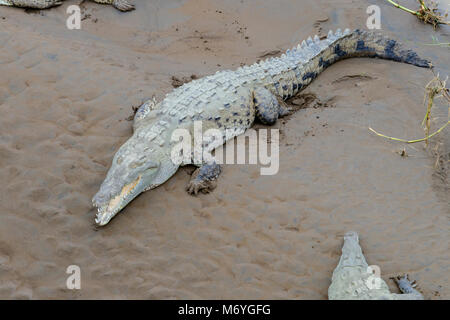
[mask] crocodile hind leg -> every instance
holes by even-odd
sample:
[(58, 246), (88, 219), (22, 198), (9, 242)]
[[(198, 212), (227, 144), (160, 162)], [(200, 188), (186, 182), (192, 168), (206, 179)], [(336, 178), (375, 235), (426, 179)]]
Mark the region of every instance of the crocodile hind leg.
[(221, 172), (221, 166), (213, 162), (208, 164), (204, 164), (200, 167), (195, 170), (191, 177), (191, 179), (186, 188), (186, 191), (190, 194), (197, 195), (199, 191), (204, 193), (208, 193), (213, 190), (216, 186), (216, 181)]
[(256, 113), (256, 118), (262, 123), (267, 125), (271, 125), (275, 123), (278, 118), (286, 115), (290, 113), (290, 109), (286, 107), (285, 103), (282, 99), (277, 97), (273, 94), (268, 89), (264, 88), (257, 88), (253, 93), (253, 101), (255, 105)]

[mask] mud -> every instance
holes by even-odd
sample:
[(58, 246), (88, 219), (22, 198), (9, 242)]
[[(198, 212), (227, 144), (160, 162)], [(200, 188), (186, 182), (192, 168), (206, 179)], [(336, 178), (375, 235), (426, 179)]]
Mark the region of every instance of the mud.
[[(116, 149), (132, 134), (132, 122), (126, 121), (135, 106), (154, 95), (159, 99), (173, 89), (173, 76), (180, 79), (211, 74), (222, 69), (232, 69), (284, 51), (311, 35), (341, 28), (365, 28), (369, 1), (306, 0), (302, 1), (220, 1), (216, 0), (156, 1), (133, 0), (137, 10), (123, 14), (111, 7), (85, 2), (82, 7), (82, 30), (68, 30), (65, 26), (67, 6), (79, 1), (67, 1), (60, 7), (28, 14), (23, 9), (0, 7), (0, 181), (0, 298), (65, 299), (123, 298), (146, 299), (184, 298), (233, 299), (326, 299), (332, 272), (339, 258), (344, 232), (358, 230), (368, 263), (380, 265), (382, 275), (393, 291), (398, 292), (390, 277), (407, 271), (417, 281), (426, 299), (449, 299), (449, 203), (448, 174), (449, 130), (444, 131), (435, 142), (442, 145), (435, 153), (422, 144), (404, 145), (375, 136), (368, 127), (392, 136), (404, 138), (423, 137), (423, 88), (432, 77), (430, 71), (398, 63), (373, 59), (354, 59), (336, 63), (322, 74), (301, 94), (315, 99), (273, 127), (282, 129), (279, 174), (261, 177), (258, 165), (226, 165), (213, 193), (192, 197), (185, 192), (189, 170), (184, 168), (162, 186), (138, 197), (105, 228), (95, 229), (91, 200), (104, 178)], [(442, 76), (450, 74), (448, 49), (429, 45), (433, 34), (443, 42), (450, 42), (448, 26), (437, 31), (382, 2), (382, 32), (402, 41), (433, 61)], [(81, 269), (81, 290), (66, 289), (66, 267), (77, 264)], [(436, 128), (445, 118), (448, 107), (443, 104), (437, 110)], [(319, 101), (334, 107), (311, 107)]]

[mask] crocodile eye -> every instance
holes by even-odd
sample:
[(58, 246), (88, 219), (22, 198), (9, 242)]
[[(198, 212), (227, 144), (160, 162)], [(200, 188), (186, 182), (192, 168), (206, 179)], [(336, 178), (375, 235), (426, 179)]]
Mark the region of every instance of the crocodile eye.
[(116, 162), (119, 166), (123, 161), (123, 157), (121, 156), (119, 156), (116, 161)]

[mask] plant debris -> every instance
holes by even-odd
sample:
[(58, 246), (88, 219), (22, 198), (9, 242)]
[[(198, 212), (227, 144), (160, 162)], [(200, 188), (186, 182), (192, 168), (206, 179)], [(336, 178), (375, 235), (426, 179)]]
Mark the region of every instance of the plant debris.
[[(432, 137), (436, 135), (446, 128), (450, 122), (450, 90), (446, 87), (446, 83), (448, 76), (446, 80), (440, 80), (439, 75), (435, 75), (435, 76), (427, 85), (425, 88), (424, 104), (426, 101), (427, 109), (422, 125), (425, 127), (426, 134), (424, 138), (412, 140), (409, 140), (392, 137), (379, 133), (373, 129), (369, 127), (369, 130), (373, 132), (377, 135), (386, 138), (390, 140), (398, 141), (408, 143), (413, 143), (425, 141), (428, 146), (428, 140)], [(431, 118), (431, 111), (435, 98), (442, 98), (449, 103), (449, 110), (447, 122), (437, 130), (434, 133), (430, 134)]]
[(427, 24), (427, 23), (433, 25), (434, 30), (442, 24), (450, 25), (450, 21), (447, 21), (448, 13), (441, 14), (438, 8), (438, 4), (434, 1), (430, 1), (430, 5), (426, 5), (423, 0), (418, 0), (420, 7), (417, 11), (412, 10), (405, 7), (391, 0), (386, 0), (390, 3), (396, 7), (414, 15), (420, 20)]

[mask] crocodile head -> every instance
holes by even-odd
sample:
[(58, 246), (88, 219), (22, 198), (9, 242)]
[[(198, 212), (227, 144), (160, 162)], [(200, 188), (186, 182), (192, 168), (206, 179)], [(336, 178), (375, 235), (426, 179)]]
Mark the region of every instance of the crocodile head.
[(145, 191), (154, 188), (160, 184), (156, 182), (160, 176), (161, 157), (160, 159), (161, 150), (156, 148), (151, 149), (145, 141), (141, 141), (135, 137), (131, 137), (125, 144), (123, 144), (115, 155), (107, 175), (99, 190), (92, 200), (93, 204), (98, 210), (95, 221), (100, 226), (104, 226), (129, 203), (140, 194)]

